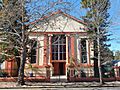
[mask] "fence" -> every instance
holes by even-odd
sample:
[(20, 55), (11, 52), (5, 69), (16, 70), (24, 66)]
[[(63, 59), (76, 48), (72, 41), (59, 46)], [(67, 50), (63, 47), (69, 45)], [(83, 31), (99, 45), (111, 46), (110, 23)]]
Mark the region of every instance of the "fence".
[[(93, 68), (95, 67), (90, 66), (92, 67), (81, 67), (77, 68), (77, 71), (75, 67), (70, 67), (68, 73), (68, 81), (99, 81), (99, 74), (98, 72), (98, 76), (95, 76), (96, 71), (95, 73)], [(103, 81), (120, 81), (120, 67), (113, 67), (107, 71), (106, 69), (102, 68), (102, 77)]]
[[(67, 74), (67, 80), (70, 81), (99, 81), (99, 77), (94, 77), (94, 74), (93, 67), (89, 68), (81, 68), (81, 70), (79, 70), (79, 71), (74, 68), (71, 68), (66, 71), (68, 71)], [(120, 81), (120, 67), (113, 67), (113, 71), (111, 72), (103, 72), (102, 74), (104, 82), (105, 81)], [(16, 81), (15, 77), (16, 79), (18, 75), (18, 70), (16, 69), (3, 69), (5, 70), (0, 70), (0, 77), (2, 81), (8, 81), (6, 80), (5, 79), (5, 78), (8, 79), (6, 78), (10, 79), (8, 78), (13, 77)], [(29, 75), (25, 76), (26, 81), (28, 79), (32, 81), (43, 80), (43, 81), (45, 80), (50, 81), (50, 77), (44, 76), (43, 76), (37, 72), (34, 72), (32, 76), (31, 73), (26, 73)], [(50, 76), (50, 72), (51, 73), (49, 70), (49, 69), (46, 71), (49, 76)], [(2, 79), (3, 77), (4, 79)]]

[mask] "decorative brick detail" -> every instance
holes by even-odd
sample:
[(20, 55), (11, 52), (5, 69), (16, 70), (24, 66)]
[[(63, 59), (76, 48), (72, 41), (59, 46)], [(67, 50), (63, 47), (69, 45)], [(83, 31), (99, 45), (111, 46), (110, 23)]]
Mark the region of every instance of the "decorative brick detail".
[(48, 64), (48, 55), (47, 51), (48, 47), (48, 36), (46, 35), (44, 35), (44, 59), (43, 64), (46, 65)]
[(48, 53), (49, 51), (48, 56), (49, 54), (48, 58), (49, 56), (48, 61), (49, 59), (48, 63), (51, 64), (52, 60), (52, 34), (49, 34), (48, 37), (49, 42), (48, 40), (49, 43), (48, 46), (49, 44), (48, 48), (49, 46), (49, 50)]
[(75, 58), (75, 51), (74, 47), (75, 47), (74, 43), (75, 39), (73, 35), (71, 38), (71, 52), (72, 58)]

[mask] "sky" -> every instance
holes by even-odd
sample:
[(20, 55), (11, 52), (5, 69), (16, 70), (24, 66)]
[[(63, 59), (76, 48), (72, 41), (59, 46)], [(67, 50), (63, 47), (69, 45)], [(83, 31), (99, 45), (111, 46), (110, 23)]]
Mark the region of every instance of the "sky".
[[(108, 42), (107, 43), (107, 44), (111, 44), (111, 47), (109, 47), (110, 49), (111, 50), (115, 52), (115, 51), (120, 50), (120, 0), (110, 0), (111, 4), (111, 6), (109, 10), (108, 11), (110, 15), (109, 19), (111, 23), (110, 24), (108, 28), (107, 29), (108, 33), (111, 34), (113, 34), (107, 38), (109, 38), (112, 39)], [(73, 10), (70, 14), (78, 18), (79, 18), (85, 14), (84, 11), (82, 11), (79, 7), (79, 0), (71, 0), (71, 2), (76, 2), (74, 3), (72, 9), (73, 7)]]
[(113, 39), (109, 42), (111, 45), (110, 49), (113, 51), (120, 50), (120, 0), (110, 0), (111, 2), (111, 7), (109, 11), (110, 15), (110, 18), (112, 22), (110, 25), (109, 29), (108, 27), (108, 32), (113, 35), (110, 36), (111, 39)]
[[(109, 37), (107, 37), (111, 39), (112, 40), (106, 43), (111, 44), (111, 47), (108, 47), (113, 51), (115, 51), (120, 50), (120, 0), (110, 0), (111, 4), (111, 7), (108, 11), (110, 15), (109, 19), (111, 23), (110, 24), (109, 26), (111, 27), (107, 28), (107, 29), (110, 35), (111, 34), (113, 34)], [(66, 3), (66, 7), (70, 9), (70, 11), (68, 13), (73, 16), (75, 16), (75, 17), (80, 19), (85, 13), (80, 7), (80, 1), (82, 0), (50, 0), (51, 2), (53, 1), (66, 2), (70, 2), (70, 4), (68, 3)], [(38, 5), (39, 5), (39, 3), (35, 4), (37, 5), (33, 4), (34, 7)], [(41, 4), (46, 5), (44, 2)], [(33, 0), (35, 1), (39, 2), (37, 0)], [(64, 4), (60, 5), (62, 6)], [(30, 7), (32, 6), (31, 4)], [(58, 6), (57, 8), (59, 8)], [(64, 7), (62, 7), (60, 7), (62, 8)], [(48, 1), (49, 3), (49, 0)], [(52, 3), (51, 4), (52, 6)], [(68, 6), (70, 7), (67, 7)]]

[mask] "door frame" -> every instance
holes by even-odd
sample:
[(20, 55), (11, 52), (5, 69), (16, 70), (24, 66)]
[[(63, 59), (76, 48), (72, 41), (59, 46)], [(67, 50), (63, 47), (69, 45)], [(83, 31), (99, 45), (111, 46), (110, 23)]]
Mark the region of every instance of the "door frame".
[[(52, 62), (53, 70), (52, 76), (57, 76), (66, 75), (66, 62)], [(60, 64), (64, 65), (60, 68)], [(63, 72), (61, 74), (61, 70), (62, 68)]]
[[(63, 75), (67, 76), (67, 67), (66, 67), (68, 60), (68, 36), (67, 38), (66, 34), (57, 34), (60, 35), (65, 35), (65, 43), (66, 53), (65, 58), (67, 59), (63, 60), (52, 60), (52, 39), (53, 33), (50, 38), (50, 63), (54, 69), (53, 63), (65, 63), (64, 66), (64, 70), (65, 74)], [(54, 71), (53, 73), (54, 70), (52, 70), (52, 72), (51, 76), (55, 76), (53, 75)], [(55, 35), (56, 35), (56, 34), (55, 33)]]

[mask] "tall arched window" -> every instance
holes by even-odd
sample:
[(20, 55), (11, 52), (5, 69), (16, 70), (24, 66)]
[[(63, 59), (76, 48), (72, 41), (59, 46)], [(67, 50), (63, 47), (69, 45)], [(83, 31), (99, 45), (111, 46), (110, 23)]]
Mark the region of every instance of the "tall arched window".
[(86, 39), (81, 39), (81, 63), (87, 63), (87, 50)]
[(30, 48), (30, 63), (36, 63), (36, 54), (37, 46), (37, 42), (34, 38), (32, 41), (31, 39)]
[(53, 35), (52, 38), (52, 60), (66, 60), (66, 39), (65, 35)]

